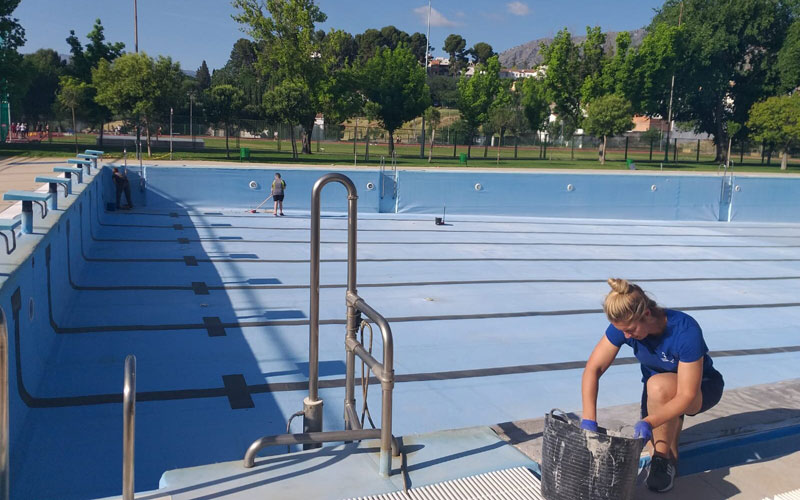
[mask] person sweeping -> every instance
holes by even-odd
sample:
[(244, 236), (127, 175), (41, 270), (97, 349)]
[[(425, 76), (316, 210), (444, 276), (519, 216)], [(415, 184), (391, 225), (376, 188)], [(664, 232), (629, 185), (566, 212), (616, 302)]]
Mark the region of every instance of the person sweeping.
[(271, 187), (271, 195), (274, 201), (274, 216), (284, 216), (283, 209), (284, 192), (286, 187), (286, 182), (281, 178), (281, 174), (276, 172)]
[(718, 403), (722, 395), (724, 384), (723, 376), (714, 368), (700, 327), (695, 319), (683, 312), (659, 307), (639, 286), (622, 279), (608, 279), (611, 290), (605, 298), (603, 307), (610, 324), (588, 360), (582, 378), (583, 413), (581, 427), (590, 431), (597, 431), (596, 411), (599, 379), (616, 357), (623, 344), (629, 345), (640, 363), (643, 386), (641, 402), (641, 420), (634, 425), (634, 437), (653, 442), (654, 450), (646, 483), (649, 489), (659, 492), (669, 491), (673, 486), (678, 460), (678, 440), (685, 415), (693, 416), (706, 411)]

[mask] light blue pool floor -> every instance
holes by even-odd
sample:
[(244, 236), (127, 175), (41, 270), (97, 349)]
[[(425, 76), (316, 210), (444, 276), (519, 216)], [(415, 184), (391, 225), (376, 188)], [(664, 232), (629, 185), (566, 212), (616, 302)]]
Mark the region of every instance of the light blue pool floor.
[[(581, 366), (607, 326), (600, 309), (609, 275), (637, 280), (664, 306), (684, 309), (699, 320), (711, 351), (725, 351), (714, 359), (730, 388), (795, 378), (800, 360), (800, 225), (536, 219), (451, 216), (448, 226), (436, 227), (430, 217), (368, 214), (359, 219), (359, 294), (391, 321), (395, 339), (394, 434), (404, 435), (538, 417), (553, 407), (579, 411)], [(288, 416), (301, 409), (307, 381), (309, 215), (295, 213), (283, 218), (234, 212), (170, 216), (166, 213), (91, 213), (94, 224), (70, 229), (70, 267), (65, 254), (54, 255), (51, 266), (53, 320), (60, 330), (43, 379), (25, 383), (44, 408), (30, 409), (23, 432), (24, 449), (14, 449), (14, 489), (23, 498), (88, 498), (120, 493), (122, 364), (127, 353), (138, 359), (136, 490), (154, 490), (163, 471), (241, 458), (249, 443), (263, 435), (284, 432)], [(343, 340), (346, 220), (339, 215), (323, 219), (320, 367), (326, 429), (341, 429), (344, 367)], [(637, 365), (612, 366), (601, 382), (601, 406), (638, 402), (641, 387)], [(368, 402), (378, 420), (380, 390), (373, 386)], [(204, 318), (218, 318), (222, 328), (205, 327)], [(41, 303), (36, 314), (47, 314), (49, 308)], [(244, 400), (254, 407), (233, 409)]]

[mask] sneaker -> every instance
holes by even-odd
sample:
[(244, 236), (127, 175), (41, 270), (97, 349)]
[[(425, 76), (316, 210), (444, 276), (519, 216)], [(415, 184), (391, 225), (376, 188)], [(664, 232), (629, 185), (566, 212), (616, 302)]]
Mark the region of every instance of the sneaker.
[(649, 472), (646, 482), (647, 487), (651, 490), (657, 492), (666, 492), (672, 489), (676, 470), (672, 462), (668, 458), (658, 455), (654, 455), (651, 460)]

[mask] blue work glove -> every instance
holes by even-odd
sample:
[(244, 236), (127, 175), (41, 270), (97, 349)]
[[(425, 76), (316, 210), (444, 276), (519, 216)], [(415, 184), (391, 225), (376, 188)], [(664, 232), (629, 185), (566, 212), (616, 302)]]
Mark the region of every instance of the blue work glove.
[(644, 420), (640, 420), (635, 424), (634, 429), (634, 439), (642, 439), (646, 442), (653, 440), (652, 427), (648, 422)]
[(580, 426), (581, 428), (582, 429), (594, 432), (598, 432), (598, 425), (596, 421), (588, 419), (582, 419)]

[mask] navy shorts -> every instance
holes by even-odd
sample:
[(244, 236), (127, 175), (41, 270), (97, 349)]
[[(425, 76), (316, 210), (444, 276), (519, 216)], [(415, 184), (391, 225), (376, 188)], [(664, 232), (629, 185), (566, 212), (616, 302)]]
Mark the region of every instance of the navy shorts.
[(280, 195), (273, 195), (273, 200), (276, 202), (282, 202), (284, 199), (284, 195), (282, 194)]
[[(712, 370), (710, 374), (704, 376), (701, 382), (702, 403), (700, 409), (697, 413), (688, 415), (693, 416), (706, 411), (714, 406), (720, 401), (724, 387), (724, 380), (721, 374), (717, 370)], [(641, 418), (643, 419), (648, 416), (647, 407), (647, 386), (645, 381), (643, 388), (641, 403)]]

